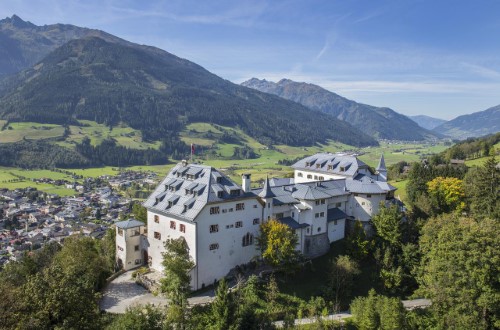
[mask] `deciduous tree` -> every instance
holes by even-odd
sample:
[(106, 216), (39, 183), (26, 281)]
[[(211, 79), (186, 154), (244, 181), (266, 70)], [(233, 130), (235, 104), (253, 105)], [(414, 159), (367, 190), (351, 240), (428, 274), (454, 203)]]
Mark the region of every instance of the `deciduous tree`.
[(298, 238), (295, 232), (291, 228), (286, 225), (281, 223), (274, 219), (272, 219), (260, 225), (260, 235), (257, 240), (259, 248), (265, 261), (275, 267), (279, 267), (288, 272), (294, 271), (300, 259), (300, 252), (296, 250), (298, 242)]
[(423, 257), (419, 271), (418, 278), (421, 293), (432, 300), (432, 308), (438, 320), (440, 328), (455, 329), (486, 329), (500, 326), (500, 280), (498, 274), (500, 274), (500, 250), (499, 246), (500, 224), (499, 220), (484, 219), (480, 221), (472, 218), (466, 218), (448, 214), (432, 219), (423, 227), (420, 248)]

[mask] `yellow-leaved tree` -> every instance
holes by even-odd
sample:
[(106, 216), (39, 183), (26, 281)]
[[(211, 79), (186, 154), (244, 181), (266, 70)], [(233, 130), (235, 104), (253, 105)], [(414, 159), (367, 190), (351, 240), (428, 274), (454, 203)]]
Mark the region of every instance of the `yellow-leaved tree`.
[(298, 242), (298, 238), (295, 232), (288, 226), (274, 219), (268, 221), (261, 224), (260, 229), (260, 235), (257, 239), (257, 243), (265, 262), (286, 272), (290, 272), (294, 270), (298, 264), (301, 258), (301, 253), (296, 249)]
[(432, 207), (436, 209), (437, 213), (447, 213), (453, 211), (461, 211), (465, 209), (465, 194), (463, 180), (452, 177), (436, 177), (436, 178), (428, 182), (427, 185), (429, 196), (431, 200)]

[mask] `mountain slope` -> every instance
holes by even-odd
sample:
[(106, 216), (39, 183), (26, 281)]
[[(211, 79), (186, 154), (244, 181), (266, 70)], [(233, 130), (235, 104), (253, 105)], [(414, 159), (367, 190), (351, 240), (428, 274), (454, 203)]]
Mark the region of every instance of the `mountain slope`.
[(444, 124), (447, 120), (432, 117), (424, 115), (417, 115), (413, 116), (407, 116), (414, 121), (420, 126), (428, 130), (431, 130), (440, 125)]
[(400, 140), (423, 140), (429, 138), (435, 138), (437, 134), (428, 131), (420, 127), (413, 121), (407, 117), (396, 112), (388, 108), (379, 108), (355, 102), (347, 99), (313, 84), (300, 83), (287, 79), (283, 79), (277, 83), (253, 78), (240, 84), (264, 92), (274, 94), (289, 100), (295, 101), (313, 110), (318, 110), (333, 116), (347, 122), (368, 134), (377, 138), (383, 139)]
[(156, 48), (137, 45), (121, 41), (107, 40), (96, 37), (88, 37), (70, 41), (55, 50), (33, 67), (9, 78), (0, 100), (0, 118), (15, 121), (27, 121), (66, 124), (77, 124), (76, 119), (86, 119), (113, 126), (123, 122), (135, 129), (141, 130), (146, 140), (172, 139), (177, 137), (178, 132), (190, 122), (206, 122), (229, 126), (239, 126), (244, 132), (265, 144), (286, 144), (298, 146), (312, 145), (330, 139), (357, 146), (372, 145), (377, 142), (354, 127), (325, 114), (317, 113), (312, 116), (310, 110), (296, 103), (271, 95), (237, 85), (222, 79), (196, 64)]
[(104, 39), (118, 41), (118, 38), (102, 31), (74, 26), (66, 24), (58, 24), (39, 26), (35, 25), (30, 22), (23, 21), (20, 17), (14, 15), (11, 17), (0, 20), (0, 76), (14, 73), (22, 70), (28, 68), (40, 60), (53, 50), (71, 40), (89, 36), (98, 36)]
[(469, 137), (477, 137), (495, 133), (500, 131), (500, 105), (488, 109), (483, 111), (482, 111), (460, 116), (441, 125), (433, 129), (434, 132), (445, 134), (457, 139), (465, 139)]

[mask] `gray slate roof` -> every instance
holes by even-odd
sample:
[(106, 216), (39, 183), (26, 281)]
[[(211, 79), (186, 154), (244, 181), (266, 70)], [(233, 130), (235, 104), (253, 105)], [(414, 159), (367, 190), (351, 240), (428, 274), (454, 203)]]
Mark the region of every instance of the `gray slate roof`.
[(124, 229), (128, 229), (142, 226), (146, 226), (145, 225), (143, 222), (133, 219), (127, 219), (129, 220), (121, 221), (114, 224), (119, 228)]
[[(286, 185), (282, 186), (270, 187), (268, 192), (274, 196), (273, 205), (292, 204), (293, 202), (298, 203), (297, 199), (306, 200), (313, 200), (325, 198), (329, 198), (335, 196), (345, 195), (349, 193), (346, 189), (345, 179), (340, 179), (336, 180), (333, 180)], [(253, 190), (251, 191), (260, 196), (264, 190), (261, 187)]]
[(354, 178), (346, 178), (346, 184), (347, 190), (354, 193), (375, 194), (379, 194), (386, 193), (398, 189), (386, 182), (376, 181), (369, 177), (364, 175), (358, 175)]
[(309, 225), (305, 223), (300, 224), (292, 218), (290, 217), (284, 217), (286, 218), (277, 219), (277, 221), (284, 224), (288, 226), (292, 229), (298, 229), (308, 227)]
[(327, 222), (331, 222), (336, 220), (345, 219), (348, 217), (347, 214), (338, 208), (327, 209)]
[(387, 171), (385, 163), (385, 160), (383, 154), (382, 154), (377, 167), (376, 170), (379, 171)]
[(330, 153), (317, 153), (316, 155), (310, 156), (298, 161), (291, 166), (296, 170), (302, 170), (333, 174), (351, 177), (355, 175), (360, 168), (370, 168), (367, 164), (360, 160), (355, 156), (338, 153), (334, 154)]
[(255, 197), (253, 193), (244, 193), (240, 186), (235, 183), (229, 178), (214, 168), (213, 167), (197, 164), (185, 164), (179, 163), (172, 169), (143, 204), (148, 210), (192, 221), (196, 218), (206, 204), (220, 202), (228, 200)]

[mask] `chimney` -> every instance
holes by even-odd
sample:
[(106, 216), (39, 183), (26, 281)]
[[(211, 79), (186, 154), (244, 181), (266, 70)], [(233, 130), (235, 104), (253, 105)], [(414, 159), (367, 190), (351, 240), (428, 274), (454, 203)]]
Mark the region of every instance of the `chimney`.
[(251, 188), (251, 174), (245, 173), (246, 174), (242, 174), (242, 188), (244, 192), (249, 192)]

